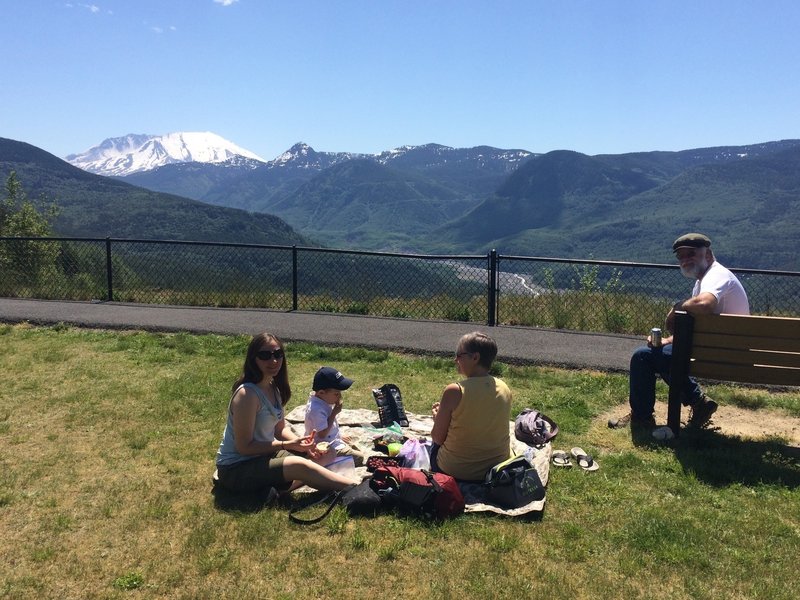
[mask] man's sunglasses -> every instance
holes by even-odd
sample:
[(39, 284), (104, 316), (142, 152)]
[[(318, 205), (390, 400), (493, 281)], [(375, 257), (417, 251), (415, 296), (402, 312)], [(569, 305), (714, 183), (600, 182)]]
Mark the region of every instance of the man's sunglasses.
[(255, 356), (259, 359), (264, 361), (273, 359), (278, 360), (283, 359), (285, 355), (283, 350), (278, 349), (274, 351), (262, 350), (256, 352)]

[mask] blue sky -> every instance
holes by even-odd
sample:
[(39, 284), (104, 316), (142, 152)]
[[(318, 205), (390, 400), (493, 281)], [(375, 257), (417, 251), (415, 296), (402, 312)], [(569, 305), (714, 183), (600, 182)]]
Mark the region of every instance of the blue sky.
[(4, 2), (0, 51), (4, 84), (0, 89), (0, 136), (28, 142), (60, 156), (83, 151), (107, 138), (133, 133), (163, 134), (176, 131), (211, 131), (270, 160), (300, 140), (324, 151), (378, 152), (399, 146), (434, 142), (456, 147), (483, 145), (543, 152), (564, 148), (590, 154), (745, 144), (800, 137), (800, 3), (795, 0), (618, 0), (371, 1), (327, 0), (98, 0), (91, 2), (28, 0)]

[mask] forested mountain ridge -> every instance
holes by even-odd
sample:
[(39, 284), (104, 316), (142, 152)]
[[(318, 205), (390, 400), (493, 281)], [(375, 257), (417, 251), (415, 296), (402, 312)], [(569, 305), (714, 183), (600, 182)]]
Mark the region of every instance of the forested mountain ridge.
[(45, 151), (23, 142), (0, 138), (0, 173), (4, 178), (13, 170), (33, 203), (43, 197), (47, 203), (56, 202), (60, 211), (53, 225), (56, 235), (70, 236), (221, 241), (287, 245), (308, 243), (306, 239), (293, 230), (287, 223), (275, 216), (215, 206), (181, 197), (150, 191), (117, 180), (88, 173)]
[[(220, 166), (169, 165), (150, 173), (164, 184), (168, 172), (185, 171), (169, 185), (209, 202), (274, 213), (288, 221), (303, 234), (335, 246), (364, 249), (440, 252), (482, 252), (494, 247), (516, 254), (663, 261), (670, 258), (641, 240), (678, 235), (680, 231), (702, 228), (719, 233), (720, 241), (746, 234), (741, 216), (780, 232), (794, 223), (792, 168), (780, 160), (791, 162), (791, 149), (800, 146), (800, 140), (784, 140), (749, 145), (590, 156), (564, 149), (544, 154), (487, 147), (460, 149), (434, 144), (400, 148), (375, 155), (316, 152), (304, 143), (295, 146), (267, 168), (223, 170)], [(748, 266), (797, 269), (793, 259), (773, 248), (745, 258)], [(729, 200), (721, 201), (711, 215), (703, 206), (703, 199), (729, 194)], [(352, 161), (374, 161), (372, 169), (342, 167)], [(328, 214), (326, 235), (319, 234), (321, 220), (313, 217)], [(783, 206), (784, 222), (774, 218)], [(746, 257), (733, 253), (734, 260)], [(197, 177), (188, 171), (197, 168)]]
[(458, 193), (420, 174), (402, 172), (370, 160), (360, 159), (340, 163), (324, 171), (302, 185), (286, 198), (270, 205), (270, 210), (281, 215), (296, 229), (326, 245), (346, 246), (352, 248), (384, 247), (388, 245), (396, 249), (409, 250), (416, 246), (419, 238), (423, 237), (435, 227), (461, 214), (463, 202)]
[[(466, 215), (443, 227), (432, 236), (439, 244), (462, 250), (464, 238), (484, 251), (492, 246), (514, 254), (663, 262), (671, 260), (670, 242), (685, 231), (702, 231), (711, 237), (722, 261), (741, 267), (797, 270), (800, 239), (800, 142), (773, 146), (774, 153), (763, 153), (754, 158), (717, 161), (690, 167), (669, 178), (669, 163), (646, 157), (650, 164), (645, 170), (641, 161), (623, 155), (622, 160), (556, 152), (531, 159), (491, 196)], [(678, 157), (669, 156), (671, 164)]]
[(172, 193), (215, 204), (271, 213), (272, 204), (298, 191), (299, 187), (329, 168), (351, 160), (365, 160), (397, 170), (427, 177), (433, 183), (448, 187), (465, 198), (476, 202), (495, 189), (504, 179), (532, 154), (524, 150), (507, 150), (483, 146), (472, 148), (454, 148), (437, 144), (401, 147), (374, 155), (342, 152), (318, 152), (301, 141), (272, 161), (256, 165), (242, 165), (199, 163), (170, 164), (126, 176), (121, 180), (157, 191)]

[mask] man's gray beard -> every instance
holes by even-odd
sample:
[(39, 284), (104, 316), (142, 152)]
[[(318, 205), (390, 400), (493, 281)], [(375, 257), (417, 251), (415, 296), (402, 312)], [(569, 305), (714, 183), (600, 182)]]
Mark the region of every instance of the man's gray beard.
[(708, 268), (709, 264), (707, 258), (704, 257), (702, 260), (696, 261), (693, 267), (685, 267), (681, 266), (680, 269), (681, 273), (686, 277), (692, 279), (698, 279), (700, 275), (704, 273)]

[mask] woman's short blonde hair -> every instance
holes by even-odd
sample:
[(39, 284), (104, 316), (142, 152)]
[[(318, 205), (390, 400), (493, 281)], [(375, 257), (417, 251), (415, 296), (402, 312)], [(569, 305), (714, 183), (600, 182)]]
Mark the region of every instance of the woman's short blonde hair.
[(459, 342), (459, 347), (461, 351), (473, 353), (478, 353), (480, 357), (479, 364), (487, 369), (491, 367), (493, 362), (497, 356), (498, 350), (496, 342), (490, 337), (482, 332), (476, 331), (463, 335)]

